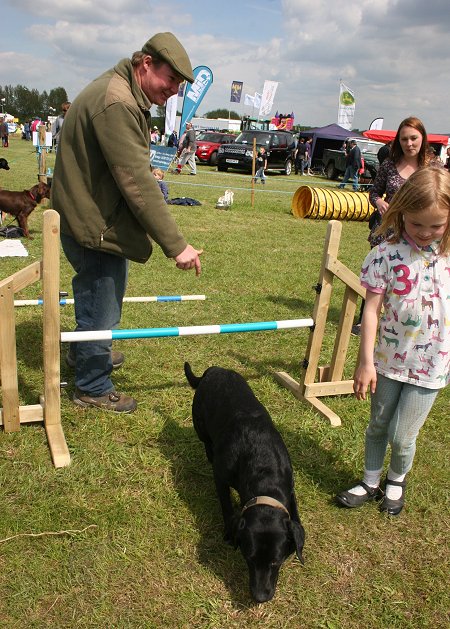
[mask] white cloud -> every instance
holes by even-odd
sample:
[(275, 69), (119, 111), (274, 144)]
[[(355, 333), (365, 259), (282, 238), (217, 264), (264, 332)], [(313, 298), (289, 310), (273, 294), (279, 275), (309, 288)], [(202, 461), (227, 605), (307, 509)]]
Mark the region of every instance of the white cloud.
[[(385, 127), (396, 128), (401, 120), (411, 113), (421, 117), (430, 131), (441, 132), (450, 131), (447, 89), (449, 78), (448, 59), (450, 55), (450, 13), (448, 0), (338, 0), (326, 0), (260, 0), (249, 3), (233, 0), (217, 4), (202, 0), (187, 4), (181, 1), (147, 2), (140, 0), (43, 0), (38, 3), (27, 0), (8, 0), (1, 16), (9, 26), (2, 42), (5, 52), (0, 54), (3, 84), (26, 84), (41, 90), (64, 86), (71, 98), (96, 76), (136, 50), (154, 33), (163, 30), (172, 30), (187, 49), (194, 65), (207, 64), (214, 73), (214, 82), (201, 107), (201, 111), (228, 107), (231, 82), (236, 79), (244, 82), (244, 93), (261, 92), (265, 78), (279, 82), (274, 110), (294, 111), (301, 124), (320, 125), (336, 121), (340, 78), (354, 90), (356, 98), (355, 126), (366, 128), (374, 117), (385, 116)], [(46, 70), (38, 73), (30, 71), (30, 62), (34, 69), (38, 65)], [(236, 108), (242, 114), (242, 105)]]

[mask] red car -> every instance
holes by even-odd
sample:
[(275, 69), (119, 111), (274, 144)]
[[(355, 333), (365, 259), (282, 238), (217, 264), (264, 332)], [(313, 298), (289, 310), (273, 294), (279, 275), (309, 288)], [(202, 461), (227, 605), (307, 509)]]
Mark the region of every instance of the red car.
[(235, 140), (236, 136), (232, 134), (223, 133), (211, 131), (202, 132), (198, 135), (196, 140), (197, 144), (196, 157), (200, 163), (208, 164), (214, 166), (217, 164), (217, 156), (218, 148), (223, 144), (232, 144)]

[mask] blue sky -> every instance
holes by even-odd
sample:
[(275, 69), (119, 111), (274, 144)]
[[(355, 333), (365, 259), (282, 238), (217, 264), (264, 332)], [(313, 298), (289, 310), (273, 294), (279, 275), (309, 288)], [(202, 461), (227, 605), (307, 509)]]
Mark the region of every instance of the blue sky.
[[(23, 85), (41, 91), (63, 86), (72, 100), (87, 83), (124, 57), (129, 56), (156, 32), (170, 30), (177, 35), (189, 53), (193, 65), (208, 65), (213, 72), (214, 82), (201, 104), (199, 113), (230, 106), (230, 87), (233, 80), (244, 81), (244, 93), (261, 92), (266, 79), (279, 82), (272, 113), (295, 111), (296, 121), (306, 125), (318, 126), (336, 122), (340, 79), (353, 90), (356, 100), (354, 127), (365, 129), (375, 117), (385, 117), (384, 128), (395, 129), (407, 115), (417, 115), (423, 120), (428, 131), (434, 133), (450, 132), (449, 82), (450, 76), (450, 5), (448, 0), (297, 0), (208, 1), (204, 0), (154, 2), (144, 0), (2, 0), (2, 37), (0, 47), (0, 85)], [(253, 113), (242, 105), (232, 107), (240, 113)]]

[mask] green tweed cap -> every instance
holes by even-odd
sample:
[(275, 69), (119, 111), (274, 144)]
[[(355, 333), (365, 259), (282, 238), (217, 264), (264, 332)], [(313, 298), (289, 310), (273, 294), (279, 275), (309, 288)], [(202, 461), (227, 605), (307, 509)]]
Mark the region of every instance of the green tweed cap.
[(142, 48), (142, 52), (149, 54), (155, 53), (165, 61), (181, 76), (190, 83), (194, 82), (192, 67), (186, 51), (177, 38), (170, 32), (158, 33), (148, 40)]

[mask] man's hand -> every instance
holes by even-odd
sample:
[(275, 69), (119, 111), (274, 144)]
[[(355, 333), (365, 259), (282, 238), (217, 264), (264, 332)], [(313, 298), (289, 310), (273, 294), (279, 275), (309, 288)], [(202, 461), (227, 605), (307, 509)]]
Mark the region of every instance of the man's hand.
[(196, 274), (198, 277), (201, 273), (201, 264), (199, 256), (203, 253), (203, 250), (196, 250), (195, 248), (188, 244), (186, 248), (179, 255), (174, 258), (177, 268), (184, 270), (196, 269)]

